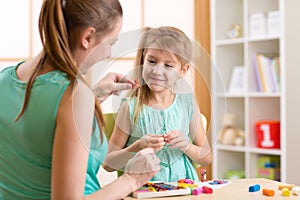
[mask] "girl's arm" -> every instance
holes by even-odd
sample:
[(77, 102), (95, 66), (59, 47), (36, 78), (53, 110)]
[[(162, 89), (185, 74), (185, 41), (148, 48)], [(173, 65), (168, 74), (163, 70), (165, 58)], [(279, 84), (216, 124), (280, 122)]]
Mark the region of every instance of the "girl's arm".
[(129, 159), (133, 157), (133, 154), (131, 154), (129, 149), (128, 148), (124, 148), (129, 137), (131, 130), (131, 125), (129, 115), (129, 107), (127, 103), (128, 102), (125, 102), (121, 104), (121, 105), (115, 121), (114, 129), (109, 140), (108, 151), (107, 157), (102, 165), (102, 167), (108, 171), (112, 171), (122, 169), (126, 164)]
[(148, 147), (153, 148), (155, 152), (159, 150), (165, 145), (164, 138), (161, 136), (150, 134), (146, 135), (139, 139), (135, 142), (127, 147), (126, 146), (127, 141), (131, 133), (132, 128), (130, 118), (129, 107), (128, 102), (124, 102), (121, 106), (118, 113), (115, 124), (113, 132), (109, 141), (108, 155), (102, 166), (108, 171), (112, 171), (122, 169), (130, 158), (132, 158), (135, 153), (143, 149)]
[(189, 127), (191, 140), (192, 140), (192, 144), (186, 149), (185, 154), (190, 157), (193, 161), (200, 164), (204, 166), (209, 165), (212, 161), (212, 154), (211, 149), (208, 138), (206, 132), (204, 129), (202, 122), (200, 111), (195, 99), (193, 99), (193, 114), (191, 122)]
[(167, 144), (169, 144), (169, 148), (177, 148), (181, 150), (182, 151), (195, 162), (200, 164), (204, 166), (210, 164), (211, 162), (212, 157), (210, 145), (205, 131), (204, 130), (203, 126), (200, 112), (197, 105), (193, 99), (193, 115), (191, 121), (189, 125), (189, 129), (190, 139), (183, 133), (178, 130), (172, 130), (170, 131), (166, 134)]
[[(92, 194), (84, 197), (84, 188), (85, 184), (87, 167), (94, 114), (94, 95), (84, 84), (79, 82), (74, 86), (73, 93), (71, 90), (72, 85), (68, 87), (62, 99), (58, 110), (56, 124), (56, 129), (53, 146), (51, 180), (51, 199), (70, 199), (74, 200), (81, 199), (121, 199), (138, 188), (153, 176), (159, 169), (159, 161), (154, 154), (140, 155), (133, 158), (138, 159), (138, 163), (134, 162), (130, 168), (134, 170), (125, 174), (111, 184)], [(148, 169), (145, 171), (137, 171), (136, 166), (137, 164), (141, 165), (140, 163)]]

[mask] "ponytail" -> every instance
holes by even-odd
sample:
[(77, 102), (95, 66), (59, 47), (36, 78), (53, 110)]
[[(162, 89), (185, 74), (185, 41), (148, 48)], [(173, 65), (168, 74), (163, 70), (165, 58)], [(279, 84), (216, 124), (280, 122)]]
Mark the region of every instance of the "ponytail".
[[(64, 1), (58, 0), (44, 0), (41, 10), (39, 20), (39, 31), (43, 47), (43, 51), (41, 57), (40, 57), (28, 82), (26, 90), (25, 97), (21, 111), (15, 120), (19, 120), (24, 113), (28, 104), (31, 91), (34, 82), (42, 69), (44, 63), (47, 60), (51, 66), (67, 74), (70, 80), (71, 84), (75, 84), (76, 79), (80, 80), (87, 85), (88, 85), (84, 78), (83, 78), (79, 72), (79, 67), (73, 57), (71, 43), (73, 31), (77, 28), (84, 28), (90, 26), (95, 27), (100, 34), (105, 34), (111, 31), (113, 22), (114, 22), (118, 16), (122, 16), (122, 9), (118, 0), (84, 0), (86, 1), (78, 0), (68, 0)], [(95, 96), (95, 115), (100, 128), (103, 131), (105, 124), (104, 118), (97, 98)], [(101, 134), (101, 142), (103, 139), (103, 135)]]

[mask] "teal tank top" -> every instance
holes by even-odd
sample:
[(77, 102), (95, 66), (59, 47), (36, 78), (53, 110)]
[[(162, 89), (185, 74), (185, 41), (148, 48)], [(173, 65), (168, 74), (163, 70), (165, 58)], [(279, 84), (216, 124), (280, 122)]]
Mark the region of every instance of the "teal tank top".
[[(186, 135), (187, 139), (189, 138), (189, 127), (193, 113), (193, 95), (189, 93), (187, 94), (176, 94), (174, 101), (171, 106), (163, 110), (155, 109), (149, 106), (143, 105), (142, 109), (139, 114), (137, 122), (131, 125), (132, 129), (131, 134), (127, 142), (126, 146), (129, 146), (142, 137), (147, 134), (164, 134), (172, 130), (179, 130)], [(178, 149), (170, 149), (167, 145), (155, 154), (161, 159), (160, 170), (151, 180), (155, 181), (176, 182), (180, 179), (187, 178), (198, 181), (198, 176), (191, 159)], [(130, 120), (131, 122), (133, 118), (134, 107), (136, 103), (136, 97), (130, 100), (127, 100), (129, 104)]]
[[(53, 141), (55, 130), (55, 124), (57, 111), (62, 97), (70, 82), (66, 74), (58, 70), (55, 70), (39, 76), (37, 78), (33, 85), (28, 105), (22, 117), (15, 123), (15, 119), (19, 113), (23, 104), (27, 83), (19, 80), (16, 74), (17, 65), (5, 69), (0, 72), (0, 156), (0, 199), (50, 199), (51, 189), (51, 169)], [(105, 139), (100, 146), (100, 132), (95, 119), (94, 121), (94, 131), (92, 137), (86, 177), (86, 181), (84, 194), (89, 194), (101, 188), (96, 176), (100, 165), (103, 161), (107, 153), (107, 142)]]

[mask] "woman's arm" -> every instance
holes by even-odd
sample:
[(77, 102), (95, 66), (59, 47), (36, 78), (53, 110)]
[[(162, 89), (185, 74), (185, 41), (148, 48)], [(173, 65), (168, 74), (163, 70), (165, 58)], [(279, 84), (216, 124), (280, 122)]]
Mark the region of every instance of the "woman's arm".
[(139, 154), (133, 157), (132, 161), (125, 174), (111, 184), (92, 194), (84, 197), (84, 190), (89, 152), (90, 143), (92, 131), (92, 126), (94, 115), (94, 95), (84, 84), (78, 83), (71, 92), (71, 86), (67, 88), (59, 107), (56, 124), (57, 126), (54, 139), (53, 148), (52, 168), (51, 179), (51, 199), (70, 199), (74, 200), (79, 199), (120, 199), (126, 196), (148, 181), (159, 169), (159, 159), (153, 153)]
[(77, 199), (82, 198), (84, 191), (89, 151), (94, 113), (94, 95), (83, 83), (79, 82), (76, 84), (70, 85), (63, 96), (58, 110), (56, 122), (56, 130), (53, 145), (52, 163), (51, 184), (51, 199)]

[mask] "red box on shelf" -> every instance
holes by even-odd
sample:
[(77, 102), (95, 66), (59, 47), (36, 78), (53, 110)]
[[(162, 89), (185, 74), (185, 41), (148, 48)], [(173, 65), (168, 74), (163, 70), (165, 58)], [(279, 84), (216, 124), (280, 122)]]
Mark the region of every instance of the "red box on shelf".
[(260, 121), (256, 123), (256, 129), (257, 143), (257, 147), (262, 148), (269, 148), (271, 149), (275, 148), (280, 148), (280, 122), (278, 121)]

